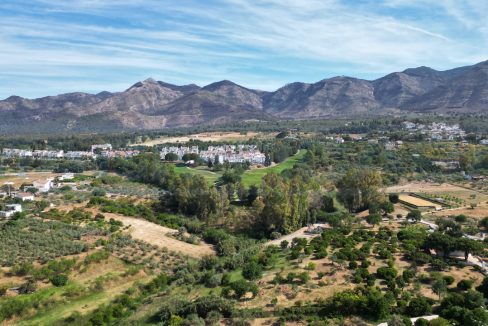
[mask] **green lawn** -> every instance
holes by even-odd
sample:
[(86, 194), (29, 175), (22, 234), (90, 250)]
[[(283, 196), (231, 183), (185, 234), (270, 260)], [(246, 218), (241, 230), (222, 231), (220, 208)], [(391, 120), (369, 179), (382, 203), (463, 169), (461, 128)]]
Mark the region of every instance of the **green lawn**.
[[(292, 168), (295, 164), (300, 162), (303, 158), (307, 150), (301, 150), (296, 154), (288, 158), (283, 162), (271, 167), (262, 168), (251, 170), (245, 171), (242, 177), (242, 182), (245, 187), (248, 187), (252, 185), (259, 185), (261, 181), (262, 177), (271, 172), (280, 173), (284, 170)], [(206, 167), (201, 167), (193, 168), (182, 166), (175, 166), (175, 172), (178, 174), (188, 173), (194, 175), (202, 175), (206, 179), (209, 184), (214, 184), (218, 179), (222, 175), (221, 172), (213, 172), (206, 170)]]
[(175, 166), (175, 172), (178, 174), (183, 174), (185, 173), (195, 175), (199, 175), (203, 176), (208, 183), (211, 184), (215, 183), (217, 180), (221, 175), (221, 174), (198, 168), (193, 168), (182, 166)]
[(280, 173), (284, 170), (292, 168), (295, 164), (300, 162), (303, 158), (307, 150), (300, 150), (297, 154), (274, 166), (270, 167), (251, 170), (245, 172), (242, 177), (242, 182), (245, 187), (248, 187), (252, 185), (256, 185), (260, 184), (262, 177), (271, 172)]

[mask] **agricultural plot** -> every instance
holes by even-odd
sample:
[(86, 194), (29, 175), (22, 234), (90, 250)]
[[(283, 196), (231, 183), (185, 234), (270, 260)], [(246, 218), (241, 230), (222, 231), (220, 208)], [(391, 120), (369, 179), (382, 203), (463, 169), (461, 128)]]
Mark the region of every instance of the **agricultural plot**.
[(400, 202), (404, 203), (409, 206), (416, 208), (435, 208), (433, 209), (438, 210), (442, 209), (442, 205), (433, 202), (417, 197), (410, 195), (400, 194), (399, 197)]
[[(214, 254), (212, 246), (205, 244), (196, 245), (184, 242), (176, 239), (169, 235), (177, 233), (177, 230), (158, 225), (142, 219), (104, 212), (103, 215), (108, 219), (113, 219), (122, 222), (125, 226), (129, 226), (129, 232), (134, 239), (140, 240), (156, 246), (160, 248), (166, 248), (171, 251), (176, 251), (188, 256), (197, 258)], [(97, 210), (90, 210), (94, 213), (97, 213)]]
[(440, 184), (428, 182), (414, 182), (406, 184), (393, 186), (386, 188), (386, 193), (414, 193), (434, 199), (443, 201), (448, 205), (452, 207), (457, 207), (470, 206), (472, 203), (476, 205), (486, 204), (488, 201), (488, 195), (485, 194), (472, 189), (465, 188), (461, 186), (453, 184), (445, 183)]

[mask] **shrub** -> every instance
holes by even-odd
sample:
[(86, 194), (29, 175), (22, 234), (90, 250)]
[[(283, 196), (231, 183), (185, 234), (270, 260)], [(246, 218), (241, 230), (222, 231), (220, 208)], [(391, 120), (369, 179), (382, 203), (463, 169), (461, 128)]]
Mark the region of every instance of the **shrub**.
[(54, 275), (49, 278), (50, 282), (55, 286), (63, 286), (67, 284), (68, 280), (68, 276), (63, 274), (57, 274), (59, 275)]
[(243, 277), (249, 280), (255, 280), (260, 278), (262, 274), (262, 266), (258, 263), (254, 261), (252, 261), (244, 265), (242, 272)]
[(471, 289), (472, 285), (473, 285), (473, 281), (472, 280), (468, 280), (464, 279), (457, 283), (457, 288), (462, 291), (466, 291), (470, 289)]
[(412, 299), (406, 308), (406, 312), (409, 316), (414, 317), (420, 316), (427, 315), (431, 314), (432, 310), (431, 304), (427, 298), (425, 297), (420, 296)]

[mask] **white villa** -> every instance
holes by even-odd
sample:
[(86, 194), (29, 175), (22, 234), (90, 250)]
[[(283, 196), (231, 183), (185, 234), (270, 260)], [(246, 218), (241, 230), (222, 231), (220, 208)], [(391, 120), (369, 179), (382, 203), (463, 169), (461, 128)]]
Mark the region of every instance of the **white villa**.
[(15, 213), (20, 212), (22, 212), (22, 206), (19, 204), (8, 204), (10, 205), (6, 205), (6, 207), (4, 211), (0, 211), (0, 217), (7, 218), (8, 218), (12, 217)]
[(46, 193), (50, 191), (53, 186), (53, 178), (49, 178), (45, 179), (39, 179), (34, 181), (33, 180), (32, 187), (38, 189), (38, 191), (42, 193)]

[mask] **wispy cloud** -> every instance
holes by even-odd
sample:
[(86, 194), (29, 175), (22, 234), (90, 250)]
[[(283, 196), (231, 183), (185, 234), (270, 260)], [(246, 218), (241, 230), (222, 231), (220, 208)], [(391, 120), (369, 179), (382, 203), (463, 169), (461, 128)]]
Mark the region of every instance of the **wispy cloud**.
[(158, 79), (180, 84), (194, 82), (201, 84), (223, 79), (231, 79), (248, 87), (271, 89), (292, 81), (313, 81), (336, 75), (351, 75), (364, 78), (375, 78), (385, 73), (420, 65), (430, 65), (439, 70), (488, 59), (488, 22), (482, 13), (488, 12), (488, 4), (475, 0), (460, 1), (408, 0), (364, 0), (360, 2), (348, 0), (259, 0), (253, 1), (237, 0), (181, 1), (159, 0), (29, 0), (4, 0), (0, 5), (0, 68), (2, 72), (0, 98), (15, 94), (32, 97), (77, 90), (84, 91), (119, 90), (138, 80), (151, 76)]

